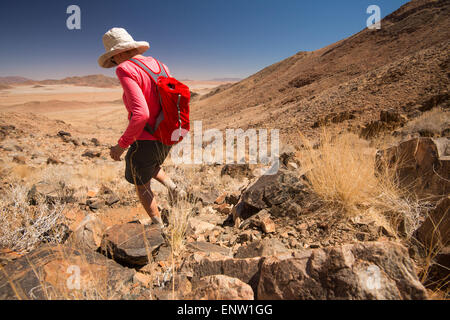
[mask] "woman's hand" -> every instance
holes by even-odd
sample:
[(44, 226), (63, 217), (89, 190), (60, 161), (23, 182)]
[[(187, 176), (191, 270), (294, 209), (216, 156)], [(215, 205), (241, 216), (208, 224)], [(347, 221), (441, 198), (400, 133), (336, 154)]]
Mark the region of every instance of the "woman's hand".
[(122, 154), (123, 154), (126, 149), (125, 149), (121, 147), (118, 144), (113, 147), (110, 148), (110, 155), (112, 159), (116, 161), (120, 161), (121, 160), (120, 158)]

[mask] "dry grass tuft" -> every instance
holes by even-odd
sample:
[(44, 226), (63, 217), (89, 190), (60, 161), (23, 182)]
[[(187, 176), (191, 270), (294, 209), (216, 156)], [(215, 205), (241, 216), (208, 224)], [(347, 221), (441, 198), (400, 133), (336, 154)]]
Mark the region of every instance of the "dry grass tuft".
[(409, 238), (418, 225), (420, 213), (424, 208), (421, 204), (404, 190), (400, 189), (395, 181), (395, 170), (397, 163), (381, 167), (385, 168), (380, 172), (376, 170), (376, 149), (370, 147), (369, 142), (361, 139), (356, 135), (351, 133), (335, 134), (324, 128), (320, 137), (320, 142), (318, 148), (313, 148), (312, 142), (301, 135), (304, 148), (301, 159), (303, 170), (307, 171), (306, 176), (309, 182), (310, 188), (332, 207), (337, 208), (347, 216), (351, 216), (365, 212), (369, 210), (377, 212), (390, 220), (394, 230), (398, 230), (399, 224), (404, 224), (406, 229), (405, 236)]
[(425, 112), (417, 118), (411, 121), (406, 124), (402, 131), (406, 133), (421, 133), (425, 135), (429, 135), (440, 136), (446, 128), (448, 131), (450, 128), (450, 122), (449, 111), (447, 111), (442, 108), (433, 108), (432, 110)]
[(27, 196), (28, 190), (22, 186), (19, 185), (9, 188), (0, 200), (0, 208), (1, 212), (0, 219), (0, 247), (5, 247), (15, 251), (30, 251), (39, 243), (43, 241), (53, 243), (57, 243), (61, 242), (65, 234), (65, 230), (61, 227), (65, 220), (63, 212), (64, 208), (64, 204), (58, 202), (50, 204), (43, 199), (39, 199), (37, 205), (30, 205)]

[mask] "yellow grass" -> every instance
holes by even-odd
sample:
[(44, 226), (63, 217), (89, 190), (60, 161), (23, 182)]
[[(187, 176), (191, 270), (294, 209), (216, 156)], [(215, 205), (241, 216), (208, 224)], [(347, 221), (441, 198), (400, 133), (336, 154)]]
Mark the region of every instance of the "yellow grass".
[(329, 206), (337, 208), (347, 216), (351, 216), (369, 211), (384, 215), (391, 223), (395, 231), (400, 221), (404, 220), (408, 229), (408, 237), (417, 225), (421, 206), (417, 201), (404, 190), (400, 189), (395, 182), (395, 169), (397, 164), (385, 165), (380, 173), (376, 169), (376, 149), (370, 147), (369, 142), (361, 139), (356, 135), (351, 133), (335, 134), (324, 127), (320, 137), (320, 145), (314, 149), (312, 143), (300, 133), (304, 148), (301, 159), (302, 169), (307, 171), (306, 175), (311, 189), (321, 197)]

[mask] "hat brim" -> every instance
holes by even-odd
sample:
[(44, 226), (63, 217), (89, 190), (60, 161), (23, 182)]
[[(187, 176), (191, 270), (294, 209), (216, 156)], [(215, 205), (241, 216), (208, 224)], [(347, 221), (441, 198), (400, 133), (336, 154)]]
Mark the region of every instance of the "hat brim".
[(106, 68), (111, 68), (116, 66), (117, 65), (111, 62), (111, 58), (115, 55), (126, 51), (134, 49), (138, 49), (139, 53), (140, 54), (141, 54), (148, 50), (150, 47), (149, 43), (145, 41), (133, 41), (135, 42), (131, 42), (123, 44), (119, 47), (113, 48), (109, 51), (101, 55), (98, 59), (98, 63), (101, 67)]

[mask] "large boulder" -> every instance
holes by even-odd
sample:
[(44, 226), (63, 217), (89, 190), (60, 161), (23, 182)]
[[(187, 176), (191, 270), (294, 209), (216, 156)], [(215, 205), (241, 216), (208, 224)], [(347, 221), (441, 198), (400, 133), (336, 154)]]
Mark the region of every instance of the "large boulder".
[(32, 299), (123, 299), (129, 292), (135, 271), (124, 267), (98, 253), (87, 250), (74, 248), (62, 245), (54, 246), (44, 245), (6, 265), (0, 274), (0, 300)]
[(397, 146), (378, 151), (376, 158), (378, 170), (383, 170), (388, 166), (394, 167), (400, 186), (408, 189), (416, 193), (419, 198), (430, 200), (437, 199), (450, 193), (450, 148), (449, 139), (445, 138), (431, 139), (433, 138), (417, 138), (402, 142)]
[(450, 244), (450, 217), (449, 213), (450, 203), (450, 196), (446, 196), (448, 197), (442, 199), (431, 212), (428, 216), (424, 222), (417, 231), (417, 237), (426, 248), (440, 247), (444, 247)]
[(265, 258), (261, 266), (257, 295), (258, 299), (269, 300), (277, 300), (348, 299), (355, 300), (378, 299), (427, 299), (426, 289), (419, 281), (415, 272), (413, 263), (409, 257), (407, 249), (397, 243), (385, 242), (371, 242), (367, 243), (348, 244), (338, 247), (299, 251), (294, 258), (284, 258), (271, 257)]
[(84, 246), (94, 251), (98, 250), (101, 245), (103, 234), (106, 228), (103, 224), (99, 219), (92, 215), (87, 215), (74, 231), (71, 235), (70, 240), (78, 246)]
[(223, 256), (219, 254), (210, 254), (198, 252), (190, 256), (184, 263), (180, 272), (191, 275), (192, 281), (195, 285), (202, 277), (221, 274), (234, 278), (238, 278), (245, 283), (249, 284), (253, 289), (256, 292), (259, 277), (259, 273), (261, 261), (261, 257), (242, 259), (237, 259)]
[(234, 222), (238, 219), (243, 220), (247, 219), (261, 210), (266, 209), (274, 216), (296, 216), (301, 210), (301, 204), (307, 193), (305, 183), (297, 176), (295, 172), (283, 169), (279, 169), (277, 173), (273, 175), (264, 175), (259, 178), (243, 191), (239, 202), (232, 210)]
[(159, 248), (165, 242), (159, 227), (155, 225), (143, 225), (139, 223), (126, 223), (119, 225), (114, 225), (106, 230), (101, 243), (101, 249), (116, 261), (127, 266), (144, 266), (153, 260), (153, 252)]
[(197, 282), (191, 293), (184, 297), (190, 300), (254, 300), (254, 294), (252, 288), (247, 284), (236, 278), (229, 277), (224, 275), (213, 275), (204, 277)]

